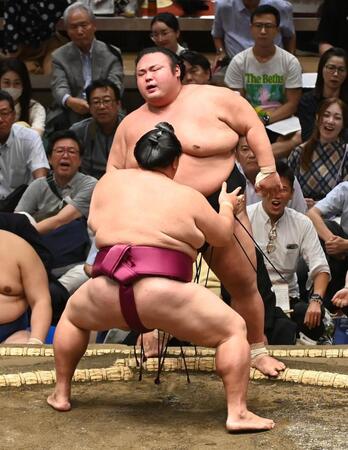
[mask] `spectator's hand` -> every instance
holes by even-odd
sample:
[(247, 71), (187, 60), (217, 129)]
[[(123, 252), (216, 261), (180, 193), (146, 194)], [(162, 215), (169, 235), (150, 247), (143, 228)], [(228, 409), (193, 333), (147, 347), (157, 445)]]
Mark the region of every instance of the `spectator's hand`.
[(342, 308), (348, 306), (348, 288), (344, 288), (336, 292), (336, 293), (332, 299), (332, 303), (339, 308)]
[(315, 206), (315, 202), (316, 203), (314, 199), (310, 198), (305, 198), (305, 201), (307, 205), (308, 210), (314, 206)]
[(263, 196), (270, 196), (272, 197), (278, 193), (282, 187), (281, 181), (279, 176), (277, 172), (274, 172), (255, 185), (255, 191)]
[(221, 68), (221, 63), (226, 56), (227, 56), (225, 52), (224, 51), (218, 54), (217, 54), (213, 62), (212, 68), (212, 72), (214, 73), (219, 70), (220, 66)]
[(229, 203), (233, 206), (233, 210), (234, 214), (239, 214), (244, 208), (244, 195), (238, 195), (239, 192), (241, 188), (242, 187), (238, 187), (230, 193), (227, 193), (227, 186), (226, 182), (223, 182), (221, 190), (219, 196), (219, 204), (220, 206), (222, 202), (226, 202)]
[(83, 115), (89, 113), (89, 106), (86, 100), (79, 98), (69, 96), (66, 102), (66, 106), (76, 113), (79, 114)]
[(302, 143), (302, 140), (301, 131), (296, 131), (291, 138), (291, 140), (293, 147), (294, 148), (298, 146)]
[(346, 255), (345, 255), (347, 251), (348, 241), (345, 239), (339, 236), (333, 236), (333, 237), (326, 241), (325, 242), (325, 247), (327, 254), (337, 257), (340, 259), (344, 259)]
[(311, 302), (310, 302), (304, 318), (304, 323), (307, 327), (311, 329), (316, 327), (320, 325), (321, 319), (321, 305), (317, 302), (313, 301)]

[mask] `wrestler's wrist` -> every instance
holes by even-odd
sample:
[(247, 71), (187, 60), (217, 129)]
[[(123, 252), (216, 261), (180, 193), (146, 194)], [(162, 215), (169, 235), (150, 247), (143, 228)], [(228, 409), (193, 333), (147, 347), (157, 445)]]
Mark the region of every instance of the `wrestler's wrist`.
[(220, 205), (220, 209), (222, 205), (223, 206), (227, 206), (232, 209), (232, 211), (234, 210), (233, 203), (232, 205), (229, 201), (225, 200), (221, 202)]
[(261, 166), (260, 169), (260, 173), (264, 174), (268, 174), (268, 175), (276, 172), (276, 167), (275, 165), (272, 165), (268, 166)]
[(34, 344), (43, 345), (43, 343), (40, 339), (33, 337), (31, 337), (30, 339), (29, 337), (28, 344)]

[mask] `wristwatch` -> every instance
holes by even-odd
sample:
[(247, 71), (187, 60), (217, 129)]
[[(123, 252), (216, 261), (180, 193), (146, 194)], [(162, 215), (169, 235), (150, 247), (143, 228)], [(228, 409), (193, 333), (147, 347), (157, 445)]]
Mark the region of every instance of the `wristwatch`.
[(224, 53), (224, 49), (221, 47), (216, 49), (216, 54), (220, 54)]
[(312, 293), (309, 300), (310, 302), (313, 301), (319, 303), (321, 306), (323, 302), (323, 298), (320, 295), (316, 293)]
[(268, 125), (270, 121), (270, 117), (269, 114), (266, 113), (262, 115), (261, 118), (264, 124), (264, 125)]

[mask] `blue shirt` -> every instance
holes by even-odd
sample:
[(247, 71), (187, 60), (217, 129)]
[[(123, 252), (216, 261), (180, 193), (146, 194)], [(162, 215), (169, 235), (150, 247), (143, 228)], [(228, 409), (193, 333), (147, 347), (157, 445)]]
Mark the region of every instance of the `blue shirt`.
[[(212, 30), (212, 34), (213, 38), (223, 38), (226, 52), (231, 57), (244, 50), (254, 45), (254, 41), (252, 38), (250, 28), (250, 19), (251, 13), (245, 6), (242, 0), (217, 0), (216, 5), (215, 17)], [(259, 5), (268, 4), (274, 6), (279, 11), (281, 20), (279, 27), (280, 31), (273, 43), (283, 48), (282, 38), (291, 38), (295, 33), (292, 16), (293, 12), (293, 8), (290, 2), (283, 0), (260, 0)]]
[(345, 181), (340, 183), (333, 189), (321, 200), (315, 204), (315, 208), (317, 208), (323, 216), (341, 216), (341, 220), (340, 223), (343, 230), (348, 236), (348, 182)]

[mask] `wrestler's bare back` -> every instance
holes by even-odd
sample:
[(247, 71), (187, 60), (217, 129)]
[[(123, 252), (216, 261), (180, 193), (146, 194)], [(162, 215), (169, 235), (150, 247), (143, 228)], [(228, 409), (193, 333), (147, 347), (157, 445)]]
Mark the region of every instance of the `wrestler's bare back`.
[(110, 169), (97, 184), (93, 193), (90, 209), (89, 222), (90, 227), (96, 234), (96, 243), (98, 248), (119, 244), (148, 245), (176, 249), (188, 254), (194, 260), (196, 256), (196, 250), (204, 244), (206, 236), (214, 235), (214, 244), (219, 245), (224, 245), (229, 238), (231, 231), (220, 216), (212, 209), (206, 200), (199, 192), (175, 182), (162, 173), (136, 169), (122, 170)]
[(20, 238), (4, 230), (0, 230), (0, 264), (1, 268), (0, 275), (0, 324), (11, 322), (20, 317), (27, 310), (27, 303), (21, 280), (21, 274), (19, 264), (19, 255), (21, 254), (22, 248), (26, 243)]
[(235, 160), (234, 149), (240, 135), (246, 135), (248, 130), (253, 124), (259, 127), (259, 120), (248, 103), (237, 94), (226, 88), (211, 86), (183, 85), (178, 96), (166, 107), (156, 108), (146, 104), (130, 114), (122, 121), (116, 133), (108, 164), (121, 168), (135, 167), (136, 163), (133, 154), (136, 141), (146, 132), (153, 128), (159, 121), (165, 121), (172, 124), (176, 134), (182, 145), (183, 153), (175, 180), (183, 184), (189, 185), (206, 195), (213, 193), (219, 189), (223, 181), (227, 179), (233, 168)]

